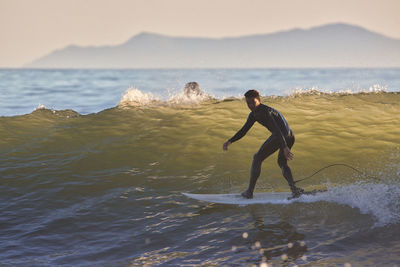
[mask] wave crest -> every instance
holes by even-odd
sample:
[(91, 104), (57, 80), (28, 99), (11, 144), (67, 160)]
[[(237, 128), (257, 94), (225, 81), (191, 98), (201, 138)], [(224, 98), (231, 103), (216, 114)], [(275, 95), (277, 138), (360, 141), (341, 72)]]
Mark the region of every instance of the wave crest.
[(145, 106), (153, 104), (160, 101), (151, 93), (145, 93), (134, 87), (131, 87), (126, 90), (119, 103), (118, 104), (119, 107), (134, 106)]
[(305, 88), (297, 87), (292, 91), (288, 94), (288, 97), (295, 97), (313, 95), (340, 95), (338, 96), (347, 95), (351, 95), (375, 93), (376, 94), (382, 93), (386, 93), (387, 91), (387, 86), (385, 86), (378, 84), (374, 84), (367, 89), (363, 88), (360, 88), (356, 90), (352, 89), (347, 89), (336, 91), (318, 88), (319, 87), (314, 86), (310, 88)]
[(163, 100), (159, 97), (156, 96), (151, 93), (146, 93), (134, 87), (129, 87), (125, 92), (117, 106), (120, 107), (139, 107), (146, 106), (165, 105), (198, 104), (204, 101), (214, 99), (214, 97), (203, 92), (199, 93), (188, 94), (183, 92), (178, 93), (174, 94), (170, 94), (167, 100)]

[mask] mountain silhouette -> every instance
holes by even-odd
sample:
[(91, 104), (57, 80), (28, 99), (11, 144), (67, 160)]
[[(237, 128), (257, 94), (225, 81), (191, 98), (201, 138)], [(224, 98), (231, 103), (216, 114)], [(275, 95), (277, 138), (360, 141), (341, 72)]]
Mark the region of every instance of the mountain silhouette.
[(133, 37), (123, 44), (114, 46), (84, 47), (72, 45), (60, 50), (54, 51), (24, 66), (28, 68), (281, 68), (326, 67), (400, 67), (400, 40), (387, 37), (360, 27), (346, 24), (340, 23), (325, 25), (308, 29), (296, 29), (268, 34), (264, 34), (227, 38), (206, 38), (174, 37), (151, 33), (141, 33)]

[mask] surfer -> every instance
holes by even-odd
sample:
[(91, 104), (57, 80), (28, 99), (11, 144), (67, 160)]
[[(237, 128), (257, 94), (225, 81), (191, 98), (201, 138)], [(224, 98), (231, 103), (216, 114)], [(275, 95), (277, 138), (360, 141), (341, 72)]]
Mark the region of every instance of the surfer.
[(223, 144), (223, 150), (227, 151), (229, 145), (243, 137), (253, 125), (256, 121), (268, 129), (272, 134), (263, 144), (253, 158), (248, 189), (241, 194), (244, 198), (252, 198), (256, 182), (261, 172), (261, 165), (264, 160), (279, 149), (278, 162), (284, 177), (287, 181), (292, 192), (293, 197), (299, 197), (305, 190), (295, 186), (291, 170), (287, 163), (288, 160), (292, 160), (294, 156), (291, 150), (295, 140), (294, 135), (287, 122), (280, 112), (269, 106), (261, 104), (259, 92), (256, 90), (248, 90), (245, 94), (247, 105), (251, 111), (245, 124), (235, 135)]
[(184, 90), (184, 95), (189, 96), (187, 97), (193, 96), (197, 96), (205, 94), (201, 91), (200, 86), (197, 82), (189, 82), (185, 85)]

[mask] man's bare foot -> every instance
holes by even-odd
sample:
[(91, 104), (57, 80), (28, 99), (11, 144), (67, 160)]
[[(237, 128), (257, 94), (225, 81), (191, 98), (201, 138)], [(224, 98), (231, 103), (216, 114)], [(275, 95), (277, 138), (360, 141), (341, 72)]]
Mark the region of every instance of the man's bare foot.
[(253, 193), (251, 193), (247, 190), (242, 193), (241, 194), (244, 198), (251, 199), (253, 198)]

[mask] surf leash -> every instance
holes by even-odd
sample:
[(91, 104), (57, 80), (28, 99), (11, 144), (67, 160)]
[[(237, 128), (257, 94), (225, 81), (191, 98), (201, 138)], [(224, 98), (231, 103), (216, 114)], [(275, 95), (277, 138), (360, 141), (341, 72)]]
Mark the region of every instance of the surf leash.
[(375, 179), (379, 179), (378, 178), (373, 176), (369, 176), (363, 173), (357, 169), (347, 164), (339, 163), (335, 164), (328, 165), (320, 169), (311, 175), (303, 178), (296, 181), (294, 181), (294, 184), (301, 182), (312, 177), (322, 171), (328, 168), (335, 166), (344, 166), (349, 168), (353, 170), (361, 175), (365, 177), (370, 177)]

